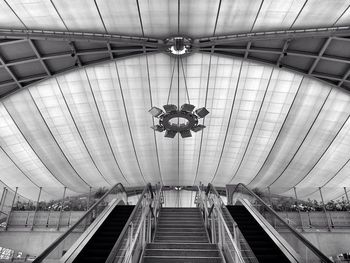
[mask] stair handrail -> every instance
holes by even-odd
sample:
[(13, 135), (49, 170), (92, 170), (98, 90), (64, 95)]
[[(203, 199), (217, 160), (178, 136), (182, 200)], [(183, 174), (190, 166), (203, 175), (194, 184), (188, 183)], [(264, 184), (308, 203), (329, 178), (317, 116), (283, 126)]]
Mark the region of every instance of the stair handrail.
[[(229, 215), (233, 225), (233, 234), (232, 234), (236, 241), (237, 245), (239, 245), (239, 249), (242, 245), (245, 247), (245, 256), (248, 258), (249, 262), (258, 262), (258, 261), (253, 251), (238, 227), (237, 223), (234, 220), (227, 209), (220, 195), (216, 189), (213, 185), (211, 185), (206, 189), (206, 193), (210, 193), (210, 191), (216, 196), (220, 203), (221, 213), (224, 214), (224, 211)], [(242, 256), (244, 259), (244, 256), (242, 252)], [(228, 224), (226, 221), (225, 219), (226, 224)]]
[[(232, 192), (232, 194), (234, 194), (240, 185), (242, 187), (261, 204), (265, 208), (277, 218), (284, 226), (288, 228), (288, 230), (292, 232), (294, 236), (295, 236), (322, 261), (322, 262), (333, 263), (333, 261), (331, 260), (325, 255), (309, 241), (303, 236), (295, 229), (292, 227), (279, 215), (264, 201), (257, 195), (244, 184), (242, 183), (238, 183)], [(214, 186), (210, 184), (209, 182), (208, 187), (212, 188), (217, 193)]]
[[(216, 206), (218, 205), (214, 202), (212, 203), (210, 215), (213, 211), (215, 209), (218, 219), (218, 224), (220, 230), (221, 227), (221, 229), (225, 231), (233, 248), (236, 258), (237, 261), (234, 262), (244, 263), (245, 262), (238, 247), (236, 242), (232, 236), (231, 232), (228, 227), (225, 221), (220, 208)], [(200, 204), (203, 208), (205, 215), (205, 222), (207, 225), (207, 218), (210, 217), (209, 212), (207, 206), (207, 201), (203, 199), (201, 187), (197, 186), (198, 190), (198, 196)], [(222, 249), (223, 244), (222, 237), (221, 238), (221, 245), (219, 240), (219, 248), (222, 254), (224, 254), (223, 247)], [(208, 193), (206, 190), (204, 194), (206, 197)], [(219, 234), (220, 235), (222, 235), (221, 231), (219, 230)], [(213, 242), (213, 238), (212, 236), (212, 240)]]
[(34, 259), (33, 263), (38, 263), (43, 261), (60, 243), (71, 233), (72, 233), (75, 228), (79, 226), (79, 225), (83, 220), (87, 218), (87, 217), (109, 194), (116, 189), (121, 188), (122, 192), (126, 193), (126, 191), (122, 183), (117, 183), (110, 189), (96, 202), (84, 213), (82, 217), (81, 217), (65, 232), (60, 236), (52, 243), (38, 256)]
[[(133, 228), (132, 221), (137, 211), (141, 208), (144, 198), (148, 192), (150, 196), (150, 200), (147, 200), (147, 204), (144, 207), (146, 208), (142, 212), (141, 219), (138, 224), (137, 229), (134, 236), (132, 236), (132, 230), (130, 236), (129, 234), (129, 238), (134, 239), (129, 241), (128, 251), (133, 251), (137, 239), (143, 227), (148, 215), (151, 215), (152, 217), (156, 217), (156, 213), (153, 211), (158, 208), (158, 204), (154, 204), (154, 195), (152, 187), (149, 182), (144, 189), (139, 199), (128, 220), (120, 234), (118, 239), (114, 245), (105, 263), (113, 263), (117, 255), (119, 247), (120, 247), (123, 241), (124, 236), (126, 235), (129, 230), (130, 233), (130, 228)], [(131, 253), (128, 253), (126, 257), (122, 262), (130, 262)], [(156, 202), (160, 202), (159, 194), (162, 188), (161, 186), (156, 194), (157, 198)], [(152, 202), (154, 206), (152, 208)]]

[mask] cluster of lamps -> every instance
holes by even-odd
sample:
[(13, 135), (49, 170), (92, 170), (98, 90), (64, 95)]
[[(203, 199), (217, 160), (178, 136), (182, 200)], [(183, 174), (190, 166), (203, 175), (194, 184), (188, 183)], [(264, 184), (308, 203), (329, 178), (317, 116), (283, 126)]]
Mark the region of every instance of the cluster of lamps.
[(184, 138), (192, 137), (191, 131), (196, 132), (203, 130), (205, 126), (201, 124), (198, 124), (198, 120), (205, 117), (209, 112), (205, 107), (199, 108), (195, 110), (195, 106), (190, 104), (185, 103), (178, 109), (177, 105), (171, 104), (163, 105), (164, 111), (157, 107), (152, 107), (149, 111), (151, 115), (159, 120), (159, 124), (152, 126), (151, 128), (158, 132), (165, 132), (165, 137), (171, 138), (175, 137), (177, 133), (180, 133), (181, 137)]

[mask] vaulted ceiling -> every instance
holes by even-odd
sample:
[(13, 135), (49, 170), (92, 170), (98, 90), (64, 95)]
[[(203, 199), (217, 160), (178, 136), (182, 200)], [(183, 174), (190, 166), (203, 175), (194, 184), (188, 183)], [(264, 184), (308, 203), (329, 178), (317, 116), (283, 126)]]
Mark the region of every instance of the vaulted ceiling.
[[(166, 185), (188, 185), (211, 182), (219, 186), (231, 183), (243, 182), (252, 187), (269, 188), (275, 193), (290, 194), (295, 186), (300, 197), (317, 197), (318, 187), (322, 187), (326, 199), (335, 198), (345, 193), (343, 187), (349, 186), (350, 135), (349, 58), (350, 54), (349, 1), (290, 1), (268, 0), (232, 1), (226, 0), (208, 1), (126, 1), (88, 1), (8, 0), (0, 2), (0, 97), (0, 181), (12, 191), (17, 187), (21, 195), (35, 199), (41, 186), (43, 190), (42, 198), (56, 198), (62, 195), (65, 186), (71, 194), (88, 192), (90, 187), (95, 188), (121, 182), (126, 186), (139, 186), (149, 182), (161, 182)], [(150, 129), (155, 121), (148, 112), (149, 108), (166, 104), (172, 77), (181, 80), (173, 83), (169, 102), (177, 104), (179, 90), (180, 102), (186, 102), (186, 85), (191, 103), (198, 107), (205, 106), (211, 113), (201, 122), (208, 127), (189, 138), (168, 139)], [(181, 35), (191, 37), (191, 54), (182, 58), (183, 70), (172, 72), (177, 59), (167, 53), (166, 37)]]

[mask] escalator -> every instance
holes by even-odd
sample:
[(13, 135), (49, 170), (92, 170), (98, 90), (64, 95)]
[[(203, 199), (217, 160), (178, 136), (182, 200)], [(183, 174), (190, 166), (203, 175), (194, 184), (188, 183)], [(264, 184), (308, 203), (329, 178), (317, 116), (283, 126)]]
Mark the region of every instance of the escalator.
[[(52, 243), (39, 255), (34, 259), (33, 263), (38, 263), (73, 262), (78, 263), (82, 262), (86, 263), (93, 262), (106, 262), (111, 254), (114, 255), (113, 259), (120, 256), (114, 254), (121, 252), (125, 254), (125, 252), (130, 244), (126, 242), (131, 229), (138, 224), (144, 211), (149, 210), (153, 199), (153, 191), (150, 183), (144, 189), (133, 189), (131, 193), (134, 195), (140, 192), (140, 197), (136, 205), (123, 205), (128, 203), (128, 193), (125, 189), (122, 184), (118, 183), (106, 192), (99, 200), (95, 201), (82, 217), (77, 220), (72, 226)], [(144, 217), (150, 218), (148, 215), (144, 215)], [(115, 249), (116, 244), (118, 249)]]
[(237, 224), (240, 230), (260, 263), (269, 262), (279, 262), (281, 263), (286, 262), (290, 262), (287, 257), (283, 254), (276, 244), (270, 237), (244, 206), (236, 205), (238, 206), (227, 206), (227, 208), (233, 218)]
[(121, 206), (116, 206), (84, 247), (80, 252), (73, 262), (77, 263), (84, 262), (105, 262), (107, 258), (118, 238), (129, 218), (135, 206), (127, 205)]

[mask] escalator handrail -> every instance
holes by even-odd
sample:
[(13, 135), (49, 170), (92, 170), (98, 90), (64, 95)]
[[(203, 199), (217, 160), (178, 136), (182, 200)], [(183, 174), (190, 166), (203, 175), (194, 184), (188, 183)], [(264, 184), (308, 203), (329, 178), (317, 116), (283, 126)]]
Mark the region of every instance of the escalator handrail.
[[(131, 214), (130, 215), (128, 220), (125, 225), (123, 229), (120, 233), (118, 238), (111, 251), (106, 261), (106, 263), (112, 263), (114, 260), (118, 252), (118, 248), (122, 242), (124, 236), (128, 230), (129, 226), (131, 223), (133, 219), (136, 212), (142, 204), (143, 196), (149, 191), (151, 195), (151, 199), (153, 199), (154, 198), (153, 191), (152, 187), (150, 183), (148, 183), (141, 194), (141, 195)], [(152, 211), (153, 208), (150, 207), (151, 211)]]
[[(201, 194), (202, 190), (197, 186), (199, 194), (200, 203), (202, 204), (204, 211), (206, 217), (209, 218), (216, 207), (217, 217), (220, 218), (223, 229), (226, 233), (229, 238), (229, 240), (234, 249), (236, 253), (237, 259), (238, 257), (238, 262), (243, 263), (245, 262), (241, 254), (236, 242), (235, 242), (233, 237), (228, 227), (220, 209), (215, 206), (215, 203), (213, 203), (210, 209), (210, 213), (208, 210), (206, 205), (205, 204), (206, 202), (203, 198)], [(209, 187), (208, 187), (205, 192), (206, 197), (208, 195), (210, 191)]]
[[(239, 185), (240, 186), (241, 186), (252, 196), (261, 204), (281, 222), (286, 227), (309, 249), (320, 258), (323, 262), (327, 262), (331, 263), (334, 261), (332, 261), (318, 249), (295, 229), (292, 227), (282, 218), (267, 204), (258, 196), (244, 184), (242, 183), (238, 183), (240, 184), (237, 184), (233, 192), (231, 193), (235, 193)], [(215, 194), (218, 194), (215, 188), (212, 184), (208, 184), (208, 186), (212, 189)]]
[(33, 262), (33, 263), (37, 263), (42, 262), (42, 260), (46, 258), (66, 237), (91, 213), (92, 209), (93, 210), (108, 196), (111, 192), (120, 187), (122, 191), (126, 193), (126, 191), (124, 187), (121, 183), (117, 183), (109, 190), (95, 203), (85, 212), (83, 216), (79, 219), (65, 232), (60, 236), (48, 247), (38, 256), (36, 258)]

